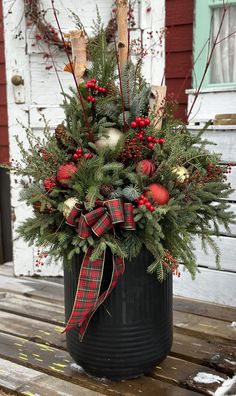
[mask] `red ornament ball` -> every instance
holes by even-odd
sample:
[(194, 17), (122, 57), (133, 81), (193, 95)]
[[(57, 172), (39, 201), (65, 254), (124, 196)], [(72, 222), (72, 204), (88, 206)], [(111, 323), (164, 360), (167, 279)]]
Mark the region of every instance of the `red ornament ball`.
[(147, 187), (147, 191), (145, 192), (145, 196), (152, 200), (159, 205), (164, 205), (168, 203), (170, 198), (168, 190), (163, 186), (160, 184), (151, 184)]
[(66, 186), (69, 184), (71, 178), (78, 168), (72, 163), (67, 163), (69, 164), (64, 164), (59, 167), (57, 173), (57, 180), (61, 185)]
[(45, 179), (44, 178), (43, 185), (46, 191), (51, 191), (57, 184), (56, 185), (56, 181), (55, 177), (49, 177)]
[(142, 161), (138, 162), (136, 169), (137, 173), (138, 173), (143, 176), (147, 176), (151, 177), (154, 173), (156, 169), (156, 165), (150, 160), (140, 160)]

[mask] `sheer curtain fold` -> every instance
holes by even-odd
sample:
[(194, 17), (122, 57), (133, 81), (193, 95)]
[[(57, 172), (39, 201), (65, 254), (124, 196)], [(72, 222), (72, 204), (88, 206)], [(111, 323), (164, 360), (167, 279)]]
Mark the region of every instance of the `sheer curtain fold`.
[[(223, 83), (236, 83), (236, 6), (230, 6), (226, 12), (221, 31), (219, 37), (217, 41), (218, 43), (215, 47), (211, 63), (210, 72), (210, 83), (214, 84)], [(212, 43), (213, 43), (218, 33), (220, 24), (221, 24), (223, 12), (223, 7), (211, 9), (213, 13), (212, 20)]]

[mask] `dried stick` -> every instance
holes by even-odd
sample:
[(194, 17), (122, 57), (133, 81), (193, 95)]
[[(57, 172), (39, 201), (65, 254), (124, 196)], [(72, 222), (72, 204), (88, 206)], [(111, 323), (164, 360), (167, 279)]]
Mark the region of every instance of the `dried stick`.
[(82, 30), (74, 30), (69, 32), (70, 36), (72, 51), (72, 56), (74, 67), (74, 71), (77, 82), (79, 84), (81, 83), (85, 70), (86, 70), (87, 60), (86, 46), (87, 42), (86, 36)]
[(162, 123), (162, 116), (163, 112), (164, 111), (160, 110), (161, 106), (161, 104), (166, 95), (167, 87), (165, 86), (152, 86), (151, 89), (150, 107), (150, 112), (155, 111), (156, 115), (156, 121), (154, 125), (154, 129), (157, 130), (161, 129)]
[(117, 13), (118, 35), (118, 42), (119, 60), (121, 69), (127, 62), (128, 56), (129, 44), (128, 23), (127, 19), (128, 9), (128, 0), (117, 0)]
[(54, 15), (60, 34), (64, 47), (65, 52), (67, 56), (69, 62), (73, 77), (77, 90), (82, 109), (84, 120), (85, 123), (87, 128), (88, 133), (89, 141), (93, 141), (93, 136), (90, 127), (87, 114), (85, 108), (83, 98), (80, 91), (79, 86), (77, 82), (73, 66), (67, 47), (61, 28), (57, 15), (54, 3), (54, 0), (51, 0), (52, 7)]

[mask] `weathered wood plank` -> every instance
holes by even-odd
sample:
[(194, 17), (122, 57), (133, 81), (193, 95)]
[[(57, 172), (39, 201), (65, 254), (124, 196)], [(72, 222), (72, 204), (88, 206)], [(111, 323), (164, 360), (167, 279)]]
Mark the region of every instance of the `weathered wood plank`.
[(146, 377), (142, 377), (132, 381), (114, 382), (110, 381), (108, 382), (103, 380), (98, 382), (94, 379), (76, 370), (71, 367), (72, 359), (66, 351), (61, 351), (55, 348), (45, 346), (45, 345), (34, 343), (24, 339), (4, 334), (0, 334), (0, 356), (22, 365), (35, 368), (56, 377), (76, 383), (77, 383), (81, 386), (85, 386), (107, 394), (130, 395), (136, 395), (141, 394), (153, 396), (158, 394), (158, 396), (186, 396), (196, 395), (196, 394), (161, 381)]
[(199, 300), (189, 299), (184, 298), (175, 296), (174, 298), (173, 307), (175, 311), (179, 311), (207, 317), (215, 319), (218, 319), (230, 322), (236, 321), (236, 309), (234, 308), (223, 306), (224, 305), (212, 304), (203, 302), (199, 302)]
[(198, 373), (205, 373), (215, 377), (222, 378), (222, 382), (228, 378), (226, 374), (220, 374), (216, 371), (212, 369), (201, 366), (184, 360), (171, 357), (168, 356), (160, 365), (156, 366), (155, 370), (151, 374), (152, 377), (161, 380), (167, 381), (174, 384), (183, 385), (188, 384), (188, 388), (191, 390), (196, 390), (206, 395), (212, 395), (217, 389), (221, 384), (216, 381), (211, 384), (207, 384), (199, 383), (193, 381), (192, 387), (188, 377), (194, 378)]
[(232, 327), (230, 323), (214, 319), (208, 318), (201, 316), (175, 311), (174, 314), (174, 326), (176, 330), (184, 334), (199, 336), (204, 339), (208, 339), (210, 340), (213, 336), (215, 341), (223, 342), (226, 344), (234, 346), (236, 341), (236, 328)]
[(52, 302), (63, 303), (64, 298), (63, 295), (63, 286), (59, 284), (54, 283), (47, 281), (37, 279), (21, 278), (17, 278), (5, 276), (0, 276), (0, 292), (11, 292), (15, 294), (19, 294), (36, 299)]
[(85, 388), (60, 379), (56, 380), (48, 375), (12, 362), (0, 358), (0, 385), (7, 389), (13, 390), (22, 394), (34, 396), (38, 395), (43, 396), (54, 396), (63, 394), (67, 396), (75, 396), (77, 393), (81, 396), (98, 396), (102, 395), (102, 393), (90, 390)]
[(11, 262), (7, 262), (0, 266), (0, 274), (2, 275), (13, 276), (13, 263)]
[[(220, 264), (222, 270), (235, 271), (236, 243), (236, 238), (234, 237), (222, 236), (218, 238), (214, 236), (212, 238), (221, 251), (221, 255)], [(201, 242), (200, 238), (195, 237), (194, 242), (195, 253), (198, 265), (210, 268), (216, 268), (215, 257), (214, 253), (210, 247), (207, 250), (207, 254), (203, 251)]]
[(173, 343), (171, 351), (171, 355), (184, 360), (214, 368), (218, 371), (223, 372), (231, 376), (235, 374), (236, 360), (236, 346), (231, 346), (218, 343), (219, 342), (214, 343), (214, 338), (209, 341), (204, 339), (180, 333), (174, 332), (174, 336)]
[[(236, 135), (236, 131), (235, 127), (213, 126), (209, 126), (202, 136), (203, 138), (215, 143), (215, 145), (206, 146), (209, 150), (222, 155), (222, 160), (226, 163), (235, 163), (235, 153)], [(213, 106), (217, 103), (220, 109), (222, 109), (222, 100), (230, 101), (231, 97), (229, 96), (228, 92), (223, 92), (218, 96), (214, 93), (211, 94), (212, 100), (215, 104), (209, 106), (209, 95), (200, 94), (198, 98), (198, 102), (195, 107), (195, 111), (199, 110), (199, 105), (203, 111), (206, 115), (206, 121), (212, 118), (209, 112), (209, 108), (214, 112), (214, 115), (221, 112)], [(234, 165), (231, 175), (228, 175), (228, 180), (231, 181), (232, 179), (232, 185), (235, 186), (235, 176), (236, 170)], [(202, 127), (194, 126), (193, 128), (192, 126), (188, 128), (193, 133), (198, 133)], [(233, 100), (231, 100), (232, 112), (234, 111), (235, 104)], [(236, 196), (235, 191), (232, 195), (234, 200)], [(203, 104), (205, 99), (208, 103)], [(191, 106), (191, 102), (187, 104)]]
[[(34, 300), (30, 298), (19, 295), (15, 295), (10, 293), (0, 292), (0, 310), (34, 319), (40, 320), (54, 324), (64, 325), (64, 310), (63, 305), (53, 304), (43, 301)], [(203, 302), (199, 302), (198, 300), (188, 299), (174, 296), (174, 310), (177, 311), (184, 312), (216, 319), (232, 322), (236, 320), (236, 309), (215, 304), (211, 304)]]
[(13, 294), (0, 292), (0, 310), (11, 313), (16, 314), (30, 318), (39, 320), (47, 322), (54, 324), (59, 324), (64, 325), (64, 310), (63, 305), (49, 303), (49, 302), (34, 300), (31, 298)]
[(23, 317), (6, 312), (0, 312), (0, 331), (14, 335), (18, 335), (22, 337), (27, 338), (33, 341), (36, 341), (58, 346), (59, 348), (66, 349), (65, 337), (61, 333), (64, 327), (54, 325), (36, 320)]
[(196, 279), (192, 281), (190, 273), (184, 269), (182, 265), (180, 267), (181, 274), (181, 278), (174, 277), (174, 295), (180, 296), (191, 299), (193, 298), (199, 300), (199, 305), (202, 301), (207, 301), (211, 303), (214, 303), (228, 306), (235, 307), (236, 295), (236, 274), (228, 271), (221, 271), (212, 269), (204, 268), (199, 268), (200, 272), (196, 275)]

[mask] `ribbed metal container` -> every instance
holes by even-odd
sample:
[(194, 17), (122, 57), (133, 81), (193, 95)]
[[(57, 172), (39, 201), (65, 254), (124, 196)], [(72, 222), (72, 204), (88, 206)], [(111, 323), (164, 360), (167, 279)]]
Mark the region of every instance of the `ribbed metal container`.
[[(82, 342), (79, 341), (77, 329), (72, 329), (67, 335), (67, 348), (73, 359), (89, 373), (97, 377), (104, 377), (117, 380), (132, 378), (151, 371), (154, 366), (164, 359), (170, 350), (172, 342), (172, 274), (164, 283), (159, 283), (154, 276), (146, 273), (148, 265), (153, 261), (153, 257), (144, 249), (138, 257), (130, 261), (126, 261), (125, 273), (103, 305), (98, 309), (91, 320)], [(65, 303), (66, 321), (69, 318), (73, 305), (82, 257), (78, 256), (74, 263), (71, 271), (65, 270)], [(106, 287), (109, 282), (112, 265), (111, 256), (107, 253), (102, 290)]]

